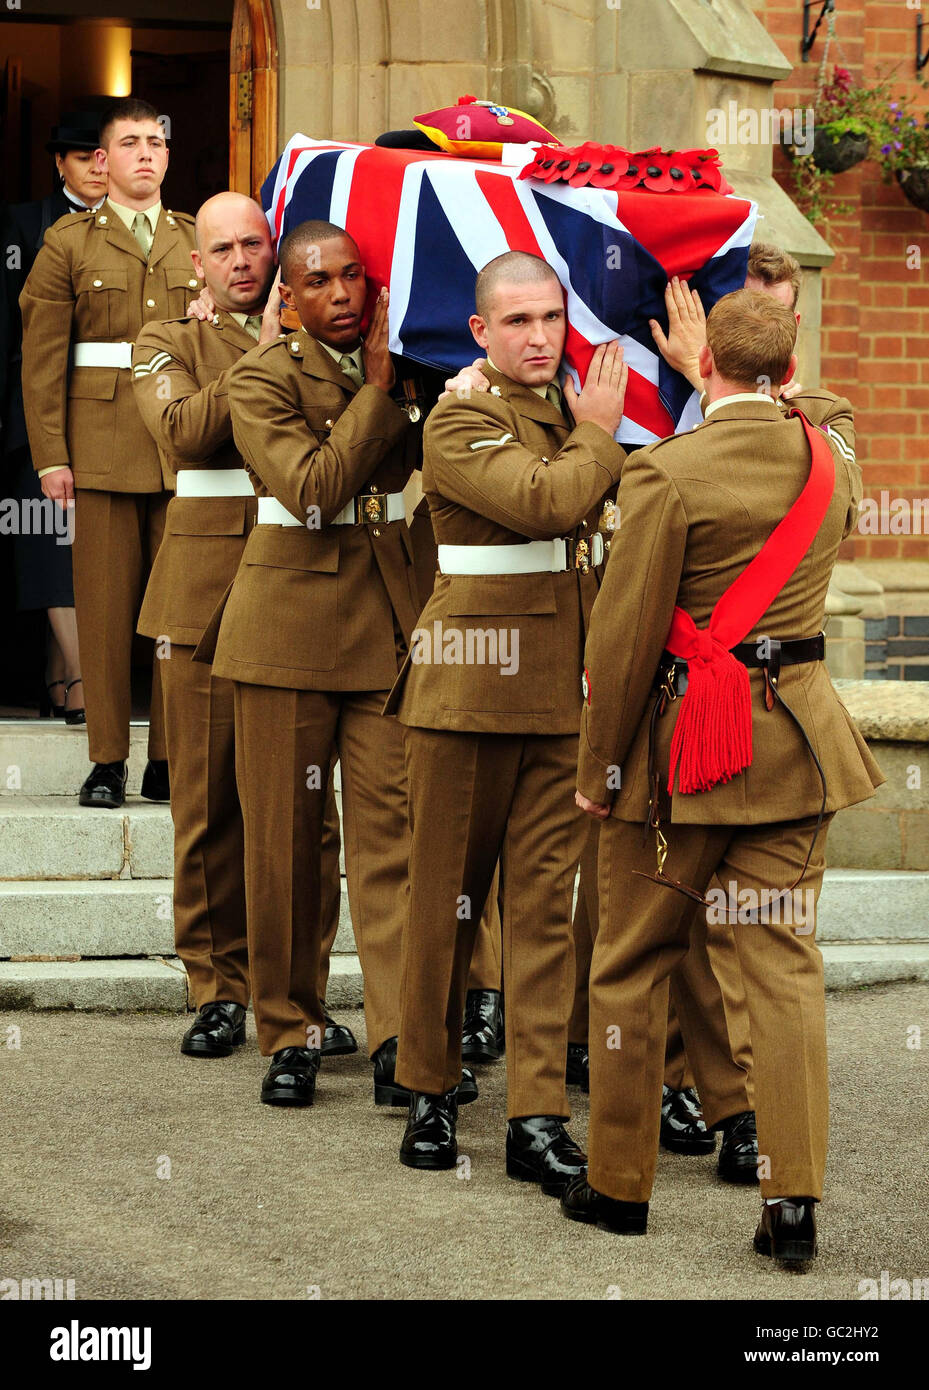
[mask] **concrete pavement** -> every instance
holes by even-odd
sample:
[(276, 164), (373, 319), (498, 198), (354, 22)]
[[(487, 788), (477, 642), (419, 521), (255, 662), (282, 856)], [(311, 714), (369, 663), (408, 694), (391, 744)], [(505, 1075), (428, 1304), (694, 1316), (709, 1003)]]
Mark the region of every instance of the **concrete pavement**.
[[(925, 1195), (929, 984), (913, 983), (829, 995), (833, 1128), (827, 1194), (819, 1210), (822, 1254), (809, 1274), (785, 1274), (750, 1250), (759, 1204), (757, 1194), (718, 1183), (713, 1159), (661, 1155), (647, 1237), (621, 1238), (569, 1223), (538, 1189), (507, 1180), (503, 1166), (505, 1063), (480, 1069), (481, 1095), (459, 1118), (459, 1151), (470, 1161), (456, 1173), (419, 1173), (401, 1167), (396, 1159), (404, 1112), (374, 1108), (365, 1052), (324, 1065), (314, 1108), (287, 1112), (258, 1104), (258, 1089), (265, 1066), (257, 1051), (251, 1018), (248, 1044), (229, 1060), (193, 1061), (178, 1054), (182, 1019), (158, 1014), (5, 1013), (0, 1018), (0, 1084), (4, 1139), (0, 1204), (0, 1278), (74, 1278), (77, 1299), (301, 1299), (317, 1295), (324, 1299), (857, 1299), (863, 1278), (929, 1278), (929, 1223)], [(574, 1135), (584, 1142), (588, 1100), (572, 1090)], [(350, 1010), (339, 1015), (364, 1042), (362, 1014)]]

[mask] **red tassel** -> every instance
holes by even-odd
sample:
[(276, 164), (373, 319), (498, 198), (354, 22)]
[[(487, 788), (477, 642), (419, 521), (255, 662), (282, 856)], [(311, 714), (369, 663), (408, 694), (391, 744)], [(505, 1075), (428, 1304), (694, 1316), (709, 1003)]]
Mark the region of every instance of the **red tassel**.
[(672, 789), (679, 762), (679, 792), (686, 793), (709, 791), (716, 783), (726, 783), (747, 768), (752, 760), (752, 721), (750, 682), (747, 668), (718, 643), (714, 642), (712, 655), (708, 661), (694, 655), (688, 662), (688, 687), (684, 695), (672, 738), (670, 758), (669, 784)]

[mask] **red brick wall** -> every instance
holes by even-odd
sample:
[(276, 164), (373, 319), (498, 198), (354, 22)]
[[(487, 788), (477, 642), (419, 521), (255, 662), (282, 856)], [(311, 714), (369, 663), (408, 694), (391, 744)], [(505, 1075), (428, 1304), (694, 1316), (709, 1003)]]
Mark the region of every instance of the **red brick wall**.
[[(848, 395), (856, 409), (859, 459), (863, 468), (866, 495), (878, 499), (883, 488), (894, 498), (929, 498), (929, 216), (908, 203), (897, 184), (884, 185), (878, 165), (869, 160), (836, 177), (832, 192), (852, 210), (817, 227), (838, 254), (823, 274), (822, 382), (830, 389)], [(929, 92), (917, 83), (914, 63), (916, 14), (904, 1), (838, 0), (835, 38), (828, 54), (828, 73), (835, 63), (850, 69), (855, 86), (894, 69), (894, 90), (911, 98), (920, 114), (929, 104)], [(795, 68), (790, 79), (775, 85), (773, 101), (779, 109), (813, 106), (829, 18), (823, 21), (808, 63), (801, 64), (802, 6), (799, 0), (767, 0), (756, 7), (758, 16)], [(929, 559), (929, 536), (858, 536), (846, 545), (846, 558)], [(788, 160), (779, 149), (775, 151), (775, 175), (789, 194), (794, 193)], [(907, 269), (907, 247), (920, 247), (922, 269)], [(923, 4), (924, 41), (929, 43), (929, 0)]]

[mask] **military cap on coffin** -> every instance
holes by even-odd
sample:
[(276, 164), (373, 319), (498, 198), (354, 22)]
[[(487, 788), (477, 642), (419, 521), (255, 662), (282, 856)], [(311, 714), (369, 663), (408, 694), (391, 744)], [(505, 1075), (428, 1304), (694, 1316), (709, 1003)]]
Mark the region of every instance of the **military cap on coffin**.
[(454, 154), (477, 159), (500, 159), (503, 144), (537, 141), (559, 145), (557, 138), (534, 118), (523, 112), (495, 102), (485, 101), (467, 95), (459, 98), (457, 105), (440, 109), (414, 117), (414, 125), (441, 149)]

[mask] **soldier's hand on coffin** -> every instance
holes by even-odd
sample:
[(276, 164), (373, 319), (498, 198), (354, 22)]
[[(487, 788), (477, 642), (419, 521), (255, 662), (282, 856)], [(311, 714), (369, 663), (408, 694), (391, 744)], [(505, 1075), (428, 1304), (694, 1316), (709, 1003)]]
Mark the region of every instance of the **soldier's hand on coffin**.
[(69, 502), (74, 502), (74, 487), (73, 474), (70, 467), (61, 467), (43, 476), (40, 481), (42, 491), (45, 496), (57, 502), (63, 511)]
[(269, 291), (267, 302), (263, 312), (259, 336), (259, 345), (275, 340), (282, 332), (281, 317), (282, 303), (279, 291), (281, 273), (279, 267)]
[(613, 438), (622, 419), (628, 372), (622, 348), (616, 339), (608, 344), (601, 344), (594, 351), (581, 392), (578, 395), (570, 378), (564, 384), (564, 398), (577, 423), (588, 421), (599, 425)]
[(607, 804), (599, 803), (592, 801), (577, 790), (575, 796), (576, 805), (583, 811), (594, 818), (601, 820), (609, 818), (611, 807)]
[(455, 394), (460, 399), (468, 399), (472, 391), (483, 392), (489, 390), (490, 382), (482, 369), (487, 365), (485, 357), (479, 357), (469, 366), (464, 368), (455, 376), (445, 381), (445, 389), (439, 399)]
[(703, 389), (699, 369), (699, 354), (706, 341), (706, 320), (699, 294), (675, 277), (666, 286), (665, 299), (669, 327), (667, 337), (656, 319), (649, 322), (656, 346), (670, 366), (681, 373), (698, 390)]
[(395, 372), (389, 350), (388, 291), (385, 286), (380, 292), (377, 299), (363, 347), (363, 355), (365, 371), (365, 383), (380, 387), (383, 391), (389, 391), (395, 383)]
[(211, 291), (204, 285), (199, 294), (198, 298), (194, 300), (187, 306), (187, 317), (194, 317), (202, 321), (207, 321), (213, 318), (216, 308)]

